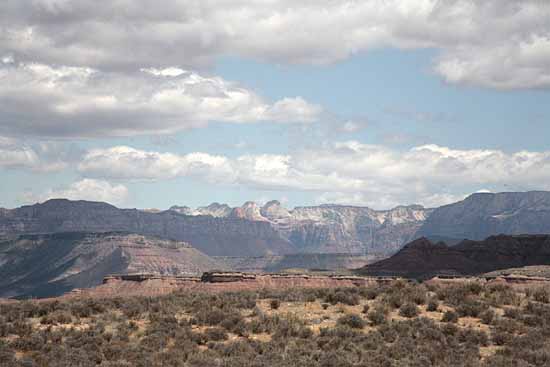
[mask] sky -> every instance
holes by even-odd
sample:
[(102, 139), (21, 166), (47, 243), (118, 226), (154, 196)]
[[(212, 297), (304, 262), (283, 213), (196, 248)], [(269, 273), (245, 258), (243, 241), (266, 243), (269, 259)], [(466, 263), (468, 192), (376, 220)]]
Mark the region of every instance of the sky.
[(289, 207), (332, 203), (368, 206), (379, 210), (412, 203), (432, 207), (457, 201), (474, 192), (550, 190), (550, 2), (539, 0), (362, 0), (247, 0), (94, 1), (90, 0), (3, 0), (0, 4), (0, 207), (10, 208), (57, 198), (106, 201), (121, 207), (165, 209), (173, 205), (202, 206), (218, 201), (235, 206), (249, 200), (260, 202), (277, 199)]

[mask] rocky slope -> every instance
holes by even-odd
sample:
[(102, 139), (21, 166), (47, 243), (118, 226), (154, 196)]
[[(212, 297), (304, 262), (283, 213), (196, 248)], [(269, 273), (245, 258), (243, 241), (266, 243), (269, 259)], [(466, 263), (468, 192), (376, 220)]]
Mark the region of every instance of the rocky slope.
[(401, 250), (390, 258), (368, 265), (361, 269), (359, 273), (365, 275), (392, 275), (419, 278), (426, 278), (437, 274), (460, 275), (476, 275), (502, 269), (514, 268), (537, 265), (550, 265), (550, 235), (521, 235), (517, 236), (503, 235), (489, 237), (481, 241), (465, 240), (454, 246), (448, 246), (442, 242), (434, 243), (425, 238), (418, 239), (408, 244)]
[(462, 201), (437, 208), (424, 223), (416, 235), (429, 237), (436, 236), (443, 238), (468, 239), (479, 240), (495, 234), (527, 234), (550, 233), (550, 192), (532, 191), (534, 192), (486, 193), (480, 193), (474, 194)]
[(188, 242), (207, 255), (224, 256), (260, 256), (268, 254), (279, 254), (293, 252), (293, 246), (276, 232), (269, 223), (232, 217), (221, 218), (208, 215), (189, 216), (170, 210), (157, 213), (131, 209), (120, 209), (106, 203), (83, 201), (73, 201), (62, 199), (55, 199), (39, 204), (20, 207), (0, 214), (0, 236), (14, 234), (68, 232), (75, 231), (98, 232), (121, 231), (149, 235)]
[(22, 235), (0, 242), (0, 297), (38, 297), (59, 295), (75, 288), (84, 288), (101, 284), (104, 276), (115, 273), (150, 273), (162, 275), (196, 275), (208, 270), (223, 268), (220, 264), (184, 242), (164, 240), (132, 234), (116, 233), (95, 233), (72, 232), (38, 235)]

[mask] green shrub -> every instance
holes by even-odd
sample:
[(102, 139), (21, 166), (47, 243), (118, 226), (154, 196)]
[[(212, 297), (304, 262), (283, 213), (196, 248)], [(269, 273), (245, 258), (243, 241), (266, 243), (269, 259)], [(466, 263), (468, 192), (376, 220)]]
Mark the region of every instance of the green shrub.
[(386, 315), (384, 311), (380, 308), (376, 308), (368, 313), (367, 317), (372, 324), (375, 325), (380, 325), (386, 322)]
[(344, 326), (348, 326), (354, 329), (361, 329), (365, 327), (366, 326), (366, 322), (359, 315), (355, 314), (348, 314), (341, 317), (337, 320), (337, 324), (340, 325)]
[(428, 302), (426, 309), (426, 310), (430, 312), (434, 312), (438, 310), (439, 305), (437, 301), (438, 300), (432, 299)]
[(419, 314), (419, 310), (415, 303), (405, 303), (400, 307), (399, 311), (399, 315), (403, 317), (410, 318), (415, 317)]
[(333, 305), (340, 303), (353, 306), (358, 305), (360, 300), (358, 294), (352, 293), (351, 289), (340, 289), (342, 290), (337, 290), (328, 294), (325, 299), (325, 302), (329, 303)]
[[(467, 298), (460, 303), (457, 307), (456, 310), (460, 317), (477, 317), (484, 311), (488, 308), (488, 306), (478, 301)], [(475, 284), (477, 283), (472, 283)]]
[(441, 322), (445, 322), (456, 323), (458, 320), (458, 314), (452, 311), (447, 311), (443, 314)]

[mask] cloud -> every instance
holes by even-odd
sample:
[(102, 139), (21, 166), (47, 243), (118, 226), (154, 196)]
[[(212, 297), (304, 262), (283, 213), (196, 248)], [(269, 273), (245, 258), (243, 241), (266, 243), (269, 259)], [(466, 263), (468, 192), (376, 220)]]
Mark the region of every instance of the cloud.
[(78, 154), (74, 148), (65, 146), (58, 143), (46, 141), (30, 144), (17, 139), (0, 136), (0, 168), (11, 169), (28, 169), (37, 172), (55, 172), (63, 170), (68, 166), (68, 162), (74, 159), (79, 159)]
[(185, 155), (180, 155), (169, 153), (149, 152), (125, 146), (118, 146), (106, 149), (95, 149), (88, 152), (78, 166), (78, 170), (83, 173), (95, 177), (102, 177), (116, 179), (153, 180), (168, 179), (185, 176), (196, 176), (210, 179), (214, 181), (231, 179), (233, 173), (229, 158), (202, 153), (192, 153)]
[(366, 205), (383, 208), (405, 203), (419, 203), (429, 206), (435, 206), (459, 200), (468, 193), (500, 187), (504, 184), (520, 186), (526, 189), (546, 189), (550, 180), (550, 151), (536, 152), (522, 151), (511, 153), (495, 150), (462, 150), (434, 145), (421, 145), (405, 151), (395, 150), (384, 146), (364, 144), (354, 141), (347, 141), (327, 144), (320, 149), (307, 149), (284, 155), (267, 154), (245, 155), (234, 158), (204, 153), (192, 153), (184, 155), (144, 151), (122, 146), (105, 149), (95, 149), (86, 154), (77, 169), (85, 176), (104, 179), (155, 180), (189, 177), (211, 183), (227, 185), (236, 185), (261, 190), (288, 191), (317, 191), (319, 202), (334, 202)]
[(102, 72), (88, 67), (56, 67), (35, 63), (11, 63), (0, 67), (0, 113), (3, 117), (0, 129), (11, 134), (19, 133), (28, 136), (128, 136), (140, 134), (164, 134), (186, 129), (204, 126), (213, 121), (232, 123), (250, 123), (265, 122), (286, 123), (290, 122), (307, 123), (315, 121), (321, 113), (321, 108), (300, 98), (285, 98), (270, 104), (253, 92), (219, 77), (208, 77), (179, 69), (145, 70), (129, 73)]
[(210, 66), (221, 56), (228, 55), (251, 58), (277, 63), (327, 64), (345, 59), (357, 53), (383, 47), (392, 47), (404, 49), (431, 48), (441, 51), (434, 63), (434, 70), (448, 82), (472, 84), (501, 89), (522, 88), (546, 88), (550, 86), (548, 67), (550, 60), (549, 42), (550, 28), (550, 2), (538, 0), (487, 0), (483, 1), (461, 0), (342, 0), (294, 1), (232, 0), (221, 3), (201, 0), (180, 0), (164, 1), (161, 7), (153, 0), (140, 1), (122, 0), (109, 2), (99, 6), (91, 0), (36, 0), (31, 2), (5, 0), (0, 3), (0, 50), (5, 51), (5, 60), (19, 59), (25, 62), (38, 62), (53, 65), (68, 65), (108, 70), (166, 69), (172, 67), (199, 69)]
[(103, 201), (117, 205), (125, 204), (129, 195), (127, 187), (121, 184), (114, 185), (104, 180), (87, 179), (83, 179), (69, 185), (69, 186), (56, 189), (50, 189), (40, 194), (36, 195), (32, 193), (27, 193), (24, 199), (29, 202), (37, 201), (42, 202), (49, 199), (62, 198), (73, 200)]

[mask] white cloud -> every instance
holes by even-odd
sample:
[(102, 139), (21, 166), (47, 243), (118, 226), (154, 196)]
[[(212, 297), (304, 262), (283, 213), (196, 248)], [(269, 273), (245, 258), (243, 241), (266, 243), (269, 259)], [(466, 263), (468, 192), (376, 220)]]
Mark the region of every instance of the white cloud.
[(125, 147), (93, 150), (86, 155), (79, 166), (79, 171), (86, 176), (109, 179), (155, 180), (182, 177), (192, 177), (212, 183), (243, 186), (263, 190), (298, 191), (313, 191), (319, 193), (319, 202), (334, 202), (366, 205), (383, 208), (405, 203), (419, 203), (429, 206), (436, 206), (460, 200), (468, 193), (500, 187), (504, 184), (520, 186), (529, 189), (546, 189), (550, 180), (550, 151), (506, 153), (498, 150), (462, 150), (433, 145), (419, 146), (403, 152), (380, 146), (350, 141), (328, 144), (321, 149), (300, 151), (285, 155), (262, 154), (258, 155), (245, 155), (235, 158), (199, 153), (181, 155), (169, 153), (148, 152)]
[(127, 73), (102, 72), (86, 67), (53, 67), (43, 64), (32, 63), (28, 64), (20, 63), (16, 65), (0, 66), (0, 114), (3, 118), (0, 128), (13, 134), (63, 136), (125, 136), (149, 133), (160, 134), (191, 128), (204, 126), (209, 122), (247, 123), (268, 122), (284, 123), (288, 122), (307, 123), (315, 121), (321, 113), (321, 107), (309, 103), (300, 97), (283, 99), (270, 104), (251, 91), (218, 77), (208, 77), (178, 69), (168, 69)]
[(216, 181), (222, 179), (231, 179), (233, 172), (228, 158), (221, 156), (216, 156), (205, 153), (192, 153), (185, 155), (180, 155), (168, 153), (149, 152), (135, 149), (125, 146), (118, 146), (106, 149), (95, 149), (88, 152), (78, 166), (79, 171), (88, 175), (98, 177), (106, 177), (114, 179), (129, 179), (148, 180), (169, 179), (182, 176), (198, 176)]
[(380, 47), (415, 48), (436, 48), (442, 55), (435, 62), (435, 69), (445, 80), (455, 83), (469, 83), (498, 89), (550, 87), (549, 69), (550, 2), (538, 0), (366, 0), (362, 1), (342, 0), (291, 1), (237, 0), (218, 2), (199, 0), (180, 0), (164, 1), (161, 7), (156, 0), (137, 1), (126, 0), (109, 2), (100, 6), (90, 0), (37, 0), (33, 1), (5, 0), (0, 3), (0, 47), (7, 57), (50, 64), (90, 67), (106, 70), (136, 70), (143, 68), (154, 70), (171, 70), (170, 76), (179, 68), (197, 69), (210, 65), (220, 56), (233, 55), (281, 63), (325, 64), (345, 59), (356, 53)]
[(27, 169), (38, 172), (54, 172), (59, 171), (67, 167), (67, 153), (62, 147), (55, 143), (46, 141), (41, 143), (29, 144), (13, 138), (0, 136), (0, 168), (15, 169)]
[(42, 202), (49, 199), (62, 198), (66, 198), (72, 200), (78, 200), (101, 201), (107, 202), (112, 204), (119, 205), (126, 203), (129, 193), (127, 187), (121, 184), (114, 185), (104, 180), (84, 179), (73, 183), (66, 187), (55, 189), (51, 189), (38, 195), (37, 197), (31, 194), (26, 196), (27, 201), (37, 201)]

